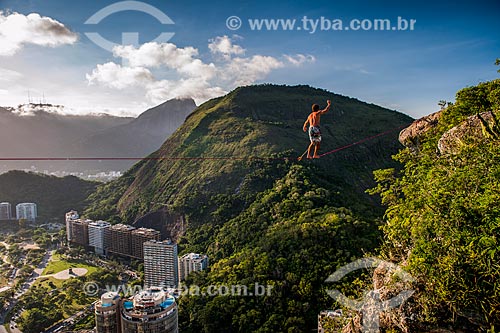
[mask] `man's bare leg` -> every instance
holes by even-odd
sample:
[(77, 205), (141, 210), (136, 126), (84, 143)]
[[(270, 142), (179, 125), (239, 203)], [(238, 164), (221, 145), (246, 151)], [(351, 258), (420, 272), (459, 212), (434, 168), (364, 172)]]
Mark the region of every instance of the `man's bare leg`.
[(318, 155), (318, 151), (320, 147), (320, 142), (317, 142), (315, 145), (314, 154), (313, 158), (319, 158), (320, 156)]
[(314, 144), (314, 142), (311, 142), (308, 148), (307, 157), (309, 159), (311, 159), (312, 158), (311, 153), (312, 148)]

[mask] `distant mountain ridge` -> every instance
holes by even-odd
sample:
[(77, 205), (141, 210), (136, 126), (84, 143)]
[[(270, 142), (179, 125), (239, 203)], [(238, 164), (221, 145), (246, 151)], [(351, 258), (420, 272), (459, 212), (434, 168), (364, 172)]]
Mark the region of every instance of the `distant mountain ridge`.
[(83, 139), (75, 145), (75, 151), (85, 151), (89, 147), (94, 147), (94, 152), (95, 156), (114, 157), (127, 156), (142, 157), (150, 153), (159, 148), (166, 138), (171, 134), (183, 123), (186, 118), (196, 107), (194, 100), (190, 99), (172, 99), (147, 110), (134, 119), (127, 123), (103, 130)]
[[(15, 109), (0, 108), (0, 142), (5, 142), (0, 147), (0, 156), (5, 157), (144, 157), (159, 147), (164, 141), (177, 127), (181, 125), (186, 117), (196, 106), (192, 99), (174, 99), (146, 111), (136, 118), (111, 116), (102, 114), (80, 115), (68, 115), (57, 112), (60, 108), (56, 108), (41, 104), (32, 104), (32, 106)], [(0, 172), (15, 169), (29, 168), (33, 165), (39, 170), (45, 170), (54, 171), (58, 170), (73, 171), (94, 170), (98, 171), (115, 170), (125, 170), (137, 161), (115, 161), (107, 162), (93, 161), (79, 162), (65, 161), (61, 162), (27, 161), (0, 162)]]

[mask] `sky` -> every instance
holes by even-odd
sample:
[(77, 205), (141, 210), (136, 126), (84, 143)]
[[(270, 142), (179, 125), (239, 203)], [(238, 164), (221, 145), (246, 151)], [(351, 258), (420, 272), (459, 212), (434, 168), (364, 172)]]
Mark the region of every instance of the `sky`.
[[(11, 0), (0, 0), (0, 106), (13, 106), (28, 102), (28, 93), (36, 103), (44, 97), (48, 103), (64, 105), (68, 113), (108, 113), (116, 115), (137, 115), (155, 105), (175, 97), (192, 97), (199, 104), (211, 98), (223, 95), (241, 85), (268, 83), (293, 85), (306, 84), (403, 112), (415, 118), (437, 111), (439, 100), (453, 101), (456, 90), (500, 77), (494, 62), (500, 55), (500, 1), (385, 1), (333, 1), (173, 1)], [(377, 22), (385, 22), (376, 29)]]

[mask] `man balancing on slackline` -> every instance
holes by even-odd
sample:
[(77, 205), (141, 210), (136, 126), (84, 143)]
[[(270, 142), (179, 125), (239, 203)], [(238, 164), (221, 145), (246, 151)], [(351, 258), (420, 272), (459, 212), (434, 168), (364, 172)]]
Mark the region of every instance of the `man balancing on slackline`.
[[(327, 99), (327, 105), (325, 109), (319, 111), (319, 105), (315, 104), (312, 105), (312, 111), (305, 122), (303, 128), (304, 132), (308, 131), (307, 130), (307, 126), (309, 123), (309, 137), (311, 142), (307, 150), (307, 159), (315, 158), (319, 158), (318, 152), (320, 147), (321, 140), (320, 123), (320, 117), (324, 114), (329, 110), (331, 105), (331, 101)], [(311, 150), (314, 145), (314, 154), (315, 155), (311, 156)]]

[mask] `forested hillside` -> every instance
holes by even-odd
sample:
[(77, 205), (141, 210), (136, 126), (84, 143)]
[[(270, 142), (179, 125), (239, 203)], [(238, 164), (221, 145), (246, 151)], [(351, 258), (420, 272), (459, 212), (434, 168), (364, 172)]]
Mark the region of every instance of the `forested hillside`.
[(87, 203), (86, 199), (90, 194), (94, 192), (99, 183), (87, 181), (73, 176), (68, 176), (63, 178), (34, 173), (28, 173), (21, 171), (11, 171), (0, 175), (0, 202), (11, 202), (13, 214), (15, 217), (15, 205), (22, 202), (32, 202), (36, 203), (39, 216), (38, 221), (43, 222), (47, 220), (64, 221), (64, 214), (73, 209), (81, 211), (86, 207)]
[[(500, 162), (500, 112), (500, 79), (459, 90), (455, 103), (442, 111), (434, 125), (415, 136), (413, 141), (419, 143), (401, 151), (395, 158), (405, 167), (400, 171), (392, 169), (379, 170), (375, 174), (379, 186), (372, 192), (380, 194), (387, 209), (385, 222), (383, 226), (384, 240), (381, 254), (387, 258), (403, 265), (417, 280), (412, 311), (414, 319), (407, 324), (418, 331), (435, 327), (450, 327), (455, 330), (496, 332), (500, 326), (500, 247), (498, 239), (500, 228)], [(386, 322), (387, 327), (396, 326), (395, 322)]]

